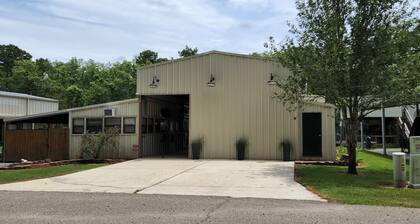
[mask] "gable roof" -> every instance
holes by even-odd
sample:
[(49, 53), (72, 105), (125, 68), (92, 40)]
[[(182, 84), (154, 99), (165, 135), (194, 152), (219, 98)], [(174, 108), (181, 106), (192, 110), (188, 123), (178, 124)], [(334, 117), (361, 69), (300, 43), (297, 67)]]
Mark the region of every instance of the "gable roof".
[(271, 59), (250, 55), (236, 53), (226, 52), (213, 50), (211, 51), (205, 52), (191, 56), (182, 58), (173, 59), (154, 64), (152, 64), (141, 66), (137, 66), (137, 70), (141, 70), (153, 67), (155, 67), (167, 64), (179, 62), (189, 60), (200, 57), (202, 57), (210, 55), (221, 55), (237, 57), (250, 59), (254, 59), (264, 61), (269, 61), (277, 63), (280, 63), (276, 61)]

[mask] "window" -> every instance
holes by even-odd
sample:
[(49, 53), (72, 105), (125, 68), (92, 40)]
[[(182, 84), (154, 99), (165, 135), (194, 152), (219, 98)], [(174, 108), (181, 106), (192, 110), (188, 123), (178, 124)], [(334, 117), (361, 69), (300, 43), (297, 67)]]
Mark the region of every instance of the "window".
[(48, 124), (46, 123), (34, 123), (34, 129), (42, 129), (43, 130), (48, 129)]
[(119, 117), (106, 117), (105, 120), (105, 130), (107, 130), (113, 128), (117, 129), (120, 134), (121, 132), (121, 118)]
[(123, 132), (126, 133), (136, 133), (136, 118), (134, 117), (127, 117), (122, 120), (124, 120), (123, 125)]
[(18, 128), (22, 130), (31, 130), (32, 128), (32, 123), (20, 123), (19, 125), (18, 123)]
[(103, 122), (102, 118), (87, 118), (86, 121), (86, 132), (89, 133), (97, 133), (102, 132), (102, 122)]
[(16, 130), (17, 129), (17, 125), (15, 124), (8, 124), (7, 127), (8, 130)]
[(82, 118), (74, 118), (73, 120), (73, 124), (72, 133), (75, 134), (83, 134), (84, 132), (84, 119)]

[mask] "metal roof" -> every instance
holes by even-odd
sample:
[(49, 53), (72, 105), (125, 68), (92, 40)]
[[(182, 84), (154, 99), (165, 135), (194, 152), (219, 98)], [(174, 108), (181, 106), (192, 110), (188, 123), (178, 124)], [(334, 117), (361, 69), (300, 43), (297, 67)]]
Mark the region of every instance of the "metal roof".
[(243, 58), (253, 59), (265, 61), (269, 61), (275, 63), (279, 63), (279, 62), (272, 59), (257, 56), (235, 53), (221, 51), (213, 50), (211, 51), (205, 52), (197, 54), (192, 56), (181, 58), (173, 59), (153, 64), (150, 64), (141, 66), (137, 66), (138, 71), (139, 70), (146, 69), (151, 67), (155, 67), (163, 65), (182, 61), (189, 60), (195, 58), (206, 56), (214, 54), (231, 56)]
[(59, 102), (58, 100), (49, 98), (41, 97), (27, 94), (21, 93), (12, 92), (0, 91), (0, 96), (12, 97), (17, 98), (31, 99), (43, 101), (58, 102)]
[(97, 107), (102, 107), (111, 106), (123, 103), (132, 102), (138, 101), (140, 99), (136, 98), (132, 98), (132, 99), (123, 100), (110, 102), (98, 104), (84, 106), (82, 107), (71, 108), (57, 111), (42, 113), (35, 114), (31, 115), (18, 117), (12, 118), (6, 118), (5, 117), (4, 122), (11, 122), (22, 121), (39, 118), (44, 117), (59, 115), (64, 114), (68, 114), (69, 112), (94, 108)]

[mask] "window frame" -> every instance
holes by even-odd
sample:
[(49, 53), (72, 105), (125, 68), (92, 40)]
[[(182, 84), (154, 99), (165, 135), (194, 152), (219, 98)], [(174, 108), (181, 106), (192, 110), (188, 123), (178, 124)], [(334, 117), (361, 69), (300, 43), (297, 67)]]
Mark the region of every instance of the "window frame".
[[(85, 133), (88, 134), (95, 134), (102, 133), (104, 130), (104, 120), (102, 116), (102, 118), (100, 117), (88, 117), (90, 118), (85, 118)], [(89, 128), (88, 123), (89, 120), (96, 120), (101, 121), (100, 131), (89, 132), (88, 129)]]
[[(123, 117), (122, 122), (122, 127), (123, 125), (122, 132), (124, 134), (136, 134), (137, 132), (137, 121), (136, 117)], [(134, 119), (134, 124), (126, 124), (126, 119)], [(127, 126), (132, 127), (134, 127), (133, 132), (127, 132), (126, 130)]]
[[(103, 131), (106, 131), (107, 128), (112, 127), (116, 127), (118, 126), (120, 135), (122, 132), (122, 125), (123, 127), (122, 123), (123, 121), (122, 117), (104, 117), (103, 122)], [(107, 125), (106, 122), (107, 119), (119, 119), (119, 125), (114, 124), (116, 125)]]
[[(85, 118), (75, 117), (77, 118), (72, 118), (72, 134), (75, 135), (81, 135), (85, 133), (86, 129), (86, 122)], [(83, 121), (83, 125), (77, 125), (78, 127), (82, 127), (82, 132), (80, 133), (76, 133), (74, 132), (75, 128), (74, 129), (75, 125), (75, 120), (81, 120)]]

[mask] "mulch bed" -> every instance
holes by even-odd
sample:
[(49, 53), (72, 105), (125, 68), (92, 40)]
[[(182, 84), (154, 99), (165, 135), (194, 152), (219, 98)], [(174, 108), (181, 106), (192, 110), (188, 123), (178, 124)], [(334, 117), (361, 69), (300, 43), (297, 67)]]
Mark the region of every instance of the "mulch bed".
[(335, 166), (347, 166), (348, 164), (347, 162), (341, 161), (295, 161), (295, 164), (308, 165), (318, 165)]
[(53, 161), (46, 159), (48, 160), (30, 161), (26, 162), (14, 163), (11, 164), (6, 167), (0, 167), (0, 170), (6, 170), (23, 169), (38, 168), (42, 167), (57, 166), (71, 164), (92, 163), (103, 163), (112, 164), (126, 161), (128, 160), (120, 159), (92, 159), (88, 160), (84, 159), (77, 159), (67, 160)]

